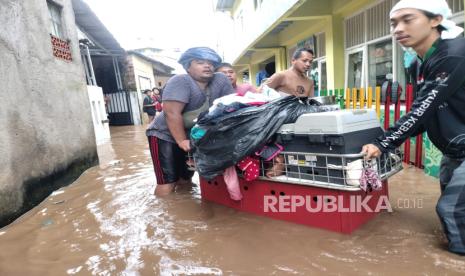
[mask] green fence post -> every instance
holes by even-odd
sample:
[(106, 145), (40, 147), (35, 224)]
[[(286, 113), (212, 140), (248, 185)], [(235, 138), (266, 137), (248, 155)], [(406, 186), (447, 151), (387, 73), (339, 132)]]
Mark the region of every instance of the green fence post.
[(339, 91), (340, 96), (339, 99), (340, 108), (343, 109), (345, 109), (345, 89), (343, 88), (342, 87)]

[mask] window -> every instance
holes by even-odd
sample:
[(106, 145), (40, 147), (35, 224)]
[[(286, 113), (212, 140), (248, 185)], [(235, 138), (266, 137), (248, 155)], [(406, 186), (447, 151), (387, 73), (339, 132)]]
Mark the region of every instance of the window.
[(371, 5), (361, 12), (350, 17), (345, 20), (345, 40), (347, 69), (346, 74), (346, 84), (348, 88), (369, 87), (380, 86), (386, 79), (395, 80), (399, 80), (401, 74), (397, 68), (399, 64), (397, 59), (394, 59), (396, 55), (395, 43), (390, 35), (389, 12), (397, 0), (383, 0)]
[(139, 87), (141, 92), (148, 89), (152, 89), (152, 86), (151, 79), (143, 76), (138, 76), (139, 83)]
[(365, 40), (365, 35), (364, 28), (365, 22), (364, 18), (364, 13), (355, 16), (345, 21), (345, 35), (346, 33), (345, 40), (346, 48), (347, 48), (361, 44), (366, 41)]
[[(457, 25), (463, 28), (464, 28), (464, 5), (463, 0), (447, 0), (448, 3), (450, 8), (451, 8), (453, 14), (450, 20), (454, 21)], [(465, 35), (462, 31), (461, 36), (465, 36)]]
[(392, 7), (392, 3), (388, 0), (381, 3), (371, 8), (366, 11), (367, 21), (367, 41), (369, 41), (381, 37), (386, 36), (390, 34), (390, 25), (389, 14)]
[(327, 87), (327, 78), (326, 59), (324, 58), (320, 58), (316, 60), (315, 60), (312, 65), (312, 69), (308, 72), (308, 76), (314, 81), (314, 87), (315, 95), (320, 95), (320, 91), (329, 89)]
[(349, 54), (348, 59), (348, 80), (347, 87), (352, 88), (358, 88), (362, 86), (363, 80), (363, 51), (359, 51)]
[(320, 77), (319, 82), (319, 89), (322, 90), (327, 90), (327, 76), (326, 61), (324, 60), (325, 61), (320, 61), (319, 64)]
[(59, 38), (64, 38), (63, 27), (61, 16), (62, 11), (62, 7), (61, 7), (54, 3), (50, 1), (47, 1), (47, 4), (50, 16), (51, 24), (51, 34)]
[(390, 39), (381, 42), (372, 44), (368, 46), (368, 85), (373, 87), (374, 86), (380, 86), (388, 79), (393, 80), (393, 51), (392, 40)]
[(450, 8), (451, 8), (453, 14), (457, 13), (464, 10), (464, 4), (463, 0), (447, 0), (448, 3)]
[(305, 48), (312, 49), (315, 53), (315, 43), (316, 37), (312, 35), (306, 39), (297, 43), (297, 48)]
[(390, 35), (389, 12), (393, 6), (394, 1), (388, 0), (384, 0), (378, 4), (369, 8), (364, 11), (345, 20), (345, 42), (346, 48), (348, 48), (359, 45), (372, 40)]
[(249, 72), (250, 71), (244, 71), (242, 74), (242, 82), (245, 83), (250, 83)]

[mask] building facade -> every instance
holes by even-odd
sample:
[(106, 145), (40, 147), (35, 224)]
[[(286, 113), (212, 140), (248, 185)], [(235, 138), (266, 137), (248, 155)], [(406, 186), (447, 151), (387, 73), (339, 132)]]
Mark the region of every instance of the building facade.
[(2, 102), (0, 101), (0, 178), (0, 226), (11, 221), (25, 211), (31, 208), (58, 187), (71, 183), (76, 178), (86, 169), (97, 163), (96, 145), (83, 65), (80, 56), (80, 51), (74, 14), (71, 0), (54, 0), (28, 1), (0, 0), (0, 73)]
[[(224, 46), (226, 60), (232, 62), (245, 81), (258, 85), (256, 76), (267, 64), (275, 63), (276, 72), (290, 67), (291, 57), (296, 48), (304, 46), (312, 48), (315, 53), (313, 68), (309, 74), (314, 80), (316, 91), (354, 88), (358, 89), (379, 86), (386, 80), (399, 81), (405, 88), (406, 78), (405, 64), (407, 56), (390, 34), (389, 11), (399, 0), (258, 0), (252, 1), (219, 0), (215, 3), (217, 11), (229, 13), (231, 19), (227, 31), (231, 35), (223, 37), (220, 44)], [(431, 175), (438, 175), (439, 161), (441, 155), (426, 137), (424, 141), (425, 171)], [(452, 20), (464, 28), (464, 0), (447, 0), (453, 12)]]
[(146, 90), (151, 90), (155, 87), (160, 88), (164, 87), (168, 79), (174, 75), (170, 72), (174, 69), (141, 53), (133, 50), (127, 52), (124, 80), (125, 86), (129, 91), (137, 91), (136, 95), (137, 99), (137, 107), (134, 105), (133, 111), (137, 109), (140, 119), (140, 123), (134, 123), (137, 124), (143, 124), (144, 122), (148, 122), (148, 117), (146, 113), (144, 113), (142, 109), (143, 105), (143, 96), (142, 92)]
[[(338, 89), (348, 87), (365, 87), (379, 85), (387, 78), (404, 82), (405, 78), (403, 59), (403, 51), (391, 37), (388, 14), (391, 8), (399, 0), (260, 0), (248, 1), (218, 0), (216, 5), (217, 11), (230, 13), (232, 22), (228, 31), (231, 35), (219, 43), (226, 48), (225, 59), (233, 63), (238, 71), (250, 76), (249, 82), (257, 85), (255, 76), (268, 63), (275, 62), (277, 72), (289, 67), (293, 51), (298, 47), (305, 46), (315, 50), (315, 60), (312, 73), (315, 79), (317, 87), (321, 90)], [(464, 21), (464, 0), (447, 0), (453, 12), (453, 20), (463, 27)]]

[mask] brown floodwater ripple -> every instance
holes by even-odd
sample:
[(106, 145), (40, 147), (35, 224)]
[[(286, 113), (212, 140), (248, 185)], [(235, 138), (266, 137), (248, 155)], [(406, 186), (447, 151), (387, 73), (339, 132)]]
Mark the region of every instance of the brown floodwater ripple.
[(350, 235), (345, 235), (241, 212), (201, 200), (199, 186), (185, 187), (167, 198), (156, 198), (153, 194), (155, 179), (144, 127), (112, 127), (112, 140), (98, 147), (100, 165), (89, 169), (71, 185), (54, 192), (47, 199), (11, 224), (0, 229), (0, 275), (321, 275), (393, 275), (465, 275), (465, 258), (447, 252), (445, 239), (434, 207), (439, 194), (439, 181), (414, 168), (408, 168), (390, 179), (389, 188), (393, 213), (384, 212)]

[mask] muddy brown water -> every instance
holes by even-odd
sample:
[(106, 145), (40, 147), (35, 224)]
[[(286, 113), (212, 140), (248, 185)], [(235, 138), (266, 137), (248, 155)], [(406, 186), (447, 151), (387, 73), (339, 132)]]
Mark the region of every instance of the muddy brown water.
[(392, 213), (382, 213), (350, 235), (346, 235), (244, 213), (201, 200), (199, 187), (184, 189), (167, 198), (153, 197), (155, 179), (143, 126), (112, 128), (112, 141), (99, 147), (100, 165), (90, 169), (71, 185), (55, 192), (39, 205), (8, 226), (0, 229), (0, 275), (322, 275), (465, 275), (465, 258), (447, 252), (445, 240), (434, 208), (439, 194), (438, 180), (427, 176), (417, 169), (408, 168), (390, 179), (390, 200), (394, 209)]

